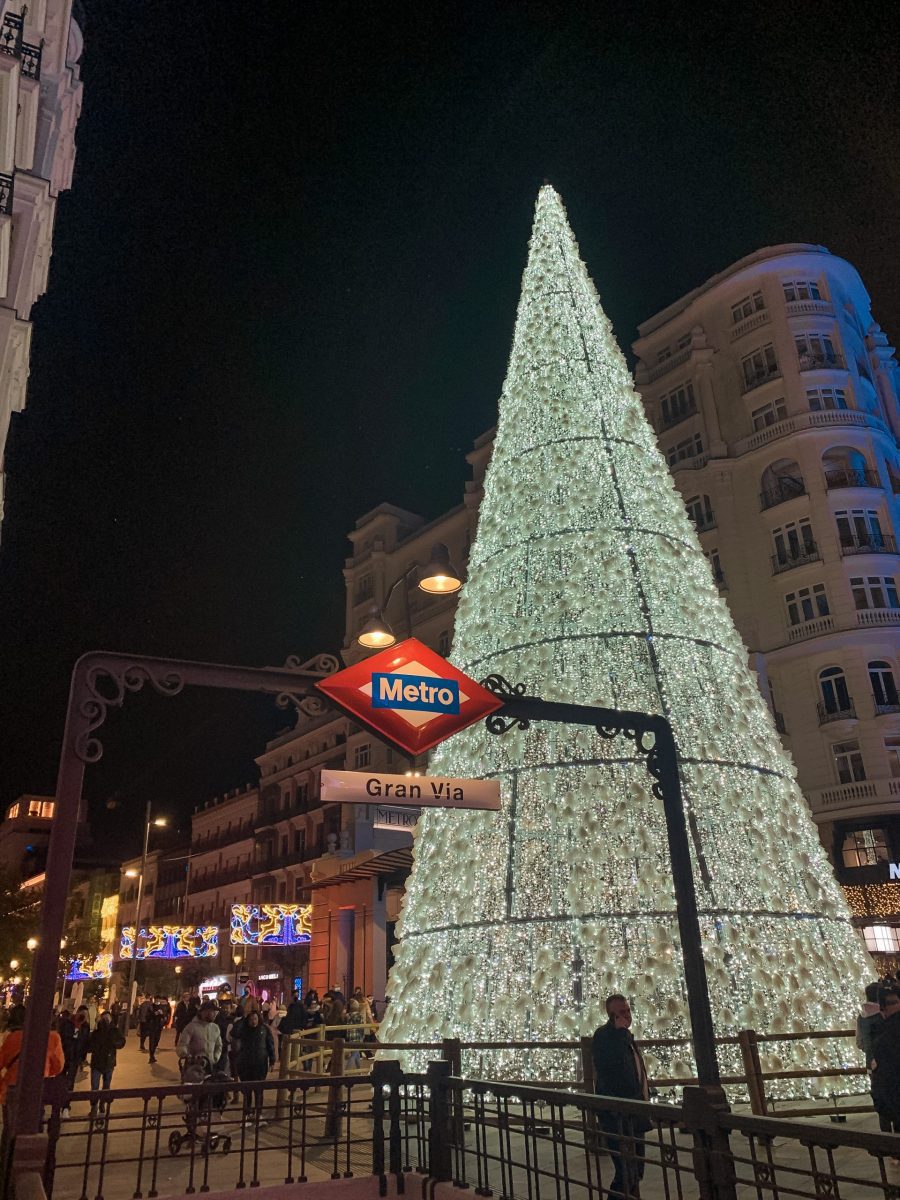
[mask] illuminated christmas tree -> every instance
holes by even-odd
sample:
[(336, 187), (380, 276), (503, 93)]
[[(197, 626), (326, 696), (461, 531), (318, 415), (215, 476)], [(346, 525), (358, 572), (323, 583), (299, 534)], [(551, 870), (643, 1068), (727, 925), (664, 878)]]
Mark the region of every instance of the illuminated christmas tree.
[[(458, 609), (452, 662), (478, 680), (495, 671), (542, 698), (666, 714), (677, 740), (716, 1033), (846, 1028), (873, 973), (755, 678), (654, 437), (555, 191), (547, 185), (539, 195), (494, 447), (466, 584)], [(590, 1032), (602, 1021), (604, 995), (619, 989), (631, 998), (639, 1037), (685, 1038), (683, 1045), (647, 1056), (654, 1074), (691, 1075), (690, 1030), (663, 814), (642, 759), (627, 738), (605, 740), (591, 730), (539, 724), (498, 737), (475, 725), (438, 748), (429, 766), (433, 774), (500, 779), (504, 805), (501, 814), (427, 811), (419, 823), (382, 1037), (386, 1041), (569, 1039)], [(573, 1057), (542, 1051), (464, 1054), (463, 1071), (495, 1078), (571, 1076)], [(765, 1058), (764, 1066), (837, 1066), (847, 1058), (836, 1042), (796, 1043)], [(719, 1059), (725, 1072), (739, 1071), (736, 1047), (724, 1047)]]

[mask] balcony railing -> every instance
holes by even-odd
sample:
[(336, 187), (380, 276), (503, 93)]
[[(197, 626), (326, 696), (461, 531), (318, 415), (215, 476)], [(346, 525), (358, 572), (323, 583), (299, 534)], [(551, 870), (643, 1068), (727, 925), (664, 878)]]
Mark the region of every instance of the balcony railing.
[(834, 631), (834, 618), (829, 615), (802, 622), (791, 627), (789, 631), (789, 641), (794, 642), (823, 635)]
[(878, 780), (865, 780), (813, 790), (806, 793), (813, 814), (828, 812), (829, 816), (846, 811), (855, 812), (860, 809), (877, 811), (886, 804), (895, 805), (900, 792), (900, 779), (882, 779)]
[(857, 716), (852, 699), (848, 698), (841, 708), (833, 708), (820, 702), (817, 705), (819, 726), (835, 722), (850, 720), (856, 720)]
[(876, 716), (886, 715), (900, 713), (900, 701), (896, 701), (892, 703), (879, 703), (873, 699), (874, 707)]
[(830, 354), (812, 353), (807, 353), (798, 355), (798, 365), (801, 372), (816, 370), (846, 370), (846, 365), (842, 355), (835, 353)]
[(772, 573), (776, 575), (799, 566), (820, 560), (820, 555), (816, 544), (812, 542), (794, 550), (787, 548), (771, 557), (772, 567)]
[(785, 719), (782, 713), (777, 711), (773, 711), (773, 716), (776, 729), (780, 734), (785, 735), (787, 734)]
[(863, 554), (896, 554), (896, 541), (892, 535), (883, 534), (879, 536), (873, 535), (866, 537), (840, 538), (840, 547), (842, 556), (849, 556)]
[(678, 411), (670, 414), (666, 417), (661, 418), (660, 427), (661, 430), (667, 430), (674, 427), (698, 413), (696, 401), (691, 401)]
[(11, 216), (13, 211), (14, 183), (14, 175), (10, 174), (0, 173), (0, 215)]
[(765, 367), (755, 372), (748, 374), (745, 372), (743, 379), (742, 390), (742, 394), (746, 394), (764, 384), (770, 381), (781, 377), (780, 367), (776, 366)]
[(663, 376), (675, 368), (687, 362), (690, 358), (692, 351), (691, 347), (686, 347), (677, 353), (659, 362), (647, 370), (647, 378), (648, 382), (652, 382)]
[(877, 472), (869, 469), (828, 468), (825, 472), (826, 488), (830, 490), (855, 487), (860, 488), (880, 488), (880, 482)]
[(786, 308), (789, 316), (824, 315), (833, 315), (833, 307), (829, 301), (823, 300), (806, 299), (802, 300), (786, 301)]
[(755, 432), (751, 435), (732, 444), (730, 448), (733, 455), (737, 457), (804, 429), (843, 426), (870, 427), (889, 434), (889, 430), (883, 421), (874, 414), (850, 409), (827, 409), (820, 411), (811, 411), (791, 416)]
[(41, 73), (42, 45), (37, 45), (21, 42), (21, 72), (24, 77), (36, 81), (40, 81)]
[(17, 58), (21, 51), (24, 23), (23, 17), (19, 14), (5, 13), (3, 19), (2, 26), (0, 26), (0, 52)]
[(730, 335), (731, 340), (734, 341), (751, 331), (760, 327), (768, 323), (770, 318), (768, 310), (763, 309), (759, 311), (755, 312), (744, 318), (733, 326)]
[(857, 610), (856, 614), (857, 624), (861, 627), (886, 626), (900, 624), (900, 608), (872, 608)]
[(779, 479), (774, 487), (764, 490), (760, 495), (760, 509), (764, 511), (805, 494), (806, 490), (803, 478), (785, 476)]

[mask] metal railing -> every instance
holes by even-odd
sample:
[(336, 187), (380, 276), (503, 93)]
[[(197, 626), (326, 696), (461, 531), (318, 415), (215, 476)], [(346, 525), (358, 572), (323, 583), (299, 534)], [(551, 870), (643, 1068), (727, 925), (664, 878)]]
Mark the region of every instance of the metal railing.
[(786, 548), (771, 557), (773, 574), (778, 574), (796, 567), (820, 560), (819, 550), (815, 542), (810, 542), (794, 549)]
[(38, 82), (41, 78), (42, 44), (37, 45), (31, 44), (23, 41), (21, 45), (21, 72), (24, 77)]
[(660, 431), (668, 430), (676, 426), (691, 417), (696, 415), (698, 411), (696, 401), (693, 399), (675, 412), (670, 413), (666, 416), (661, 416), (660, 423)]
[(848, 698), (840, 707), (827, 706), (820, 701), (817, 705), (819, 726), (829, 723), (857, 718), (855, 707), (852, 700)]
[(800, 372), (823, 369), (846, 369), (846, 365), (842, 355), (835, 352), (830, 354), (824, 353), (804, 353), (797, 356)]
[(869, 469), (831, 468), (825, 470), (826, 489), (831, 490), (854, 487), (880, 488), (880, 481), (876, 471)]
[(746, 394), (755, 389), (775, 379), (781, 378), (781, 371), (779, 366), (776, 365), (762, 368), (754, 372), (745, 372), (743, 376), (742, 385), (742, 394)]
[(805, 482), (799, 477), (786, 476), (779, 479), (774, 486), (763, 491), (760, 495), (760, 509), (764, 511), (787, 501), (806, 494)]
[(841, 556), (848, 556), (860, 554), (896, 554), (896, 542), (893, 535), (886, 534), (874, 535), (858, 537), (840, 537), (840, 544)]

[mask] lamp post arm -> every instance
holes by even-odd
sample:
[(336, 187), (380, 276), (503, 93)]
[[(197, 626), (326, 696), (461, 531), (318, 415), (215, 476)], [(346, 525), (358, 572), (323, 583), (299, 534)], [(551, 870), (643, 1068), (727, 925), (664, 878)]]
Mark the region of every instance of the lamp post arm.
[[(397, 578), (393, 582), (387, 590), (380, 610), (382, 619), (385, 615), (394, 592), (398, 586), (408, 580), (410, 575), (420, 569), (418, 563), (414, 563)], [(409, 589), (405, 586), (404, 593), (406, 629), (407, 637), (412, 637), (412, 629), (411, 612), (409, 600)]]

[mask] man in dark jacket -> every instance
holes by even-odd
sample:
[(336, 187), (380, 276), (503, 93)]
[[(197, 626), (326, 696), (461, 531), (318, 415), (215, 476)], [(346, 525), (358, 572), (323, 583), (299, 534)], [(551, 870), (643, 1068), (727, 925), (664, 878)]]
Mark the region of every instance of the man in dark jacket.
[[(592, 1050), (596, 1094), (649, 1102), (649, 1082), (643, 1059), (631, 1033), (632, 1015), (628, 1000), (619, 993), (607, 997), (605, 1006), (609, 1021), (594, 1032)], [(599, 1112), (600, 1124), (605, 1133), (605, 1146), (614, 1161), (615, 1171), (609, 1195), (638, 1200), (640, 1183), (644, 1172), (644, 1140), (641, 1135), (651, 1128), (650, 1121), (641, 1116), (629, 1115), (610, 1109)]]
[(870, 1063), (871, 1075), (871, 1092), (874, 1106), (878, 1114), (880, 1127), (884, 1132), (900, 1132), (900, 991), (896, 988), (883, 988), (879, 994), (879, 1004), (883, 1020), (874, 1040), (873, 1057)]
[[(88, 1041), (88, 1050), (90, 1054), (91, 1080), (91, 1091), (110, 1088), (113, 1072), (116, 1065), (117, 1050), (125, 1045), (125, 1037), (112, 1022), (111, 1016), (107, 1011), (99, 1015), (96, 1028), (90, 1033)], [(96, 1111), (93, 1104), (90, 1112)]]
[(184, 992), (175, 1009), (173, 1024), (174, 1024), (176, 1041), (192, 1018), (193, 1014), (190, 1008), (190, 1003), (191, 997), (189, 992)]

